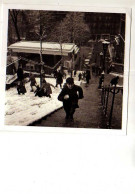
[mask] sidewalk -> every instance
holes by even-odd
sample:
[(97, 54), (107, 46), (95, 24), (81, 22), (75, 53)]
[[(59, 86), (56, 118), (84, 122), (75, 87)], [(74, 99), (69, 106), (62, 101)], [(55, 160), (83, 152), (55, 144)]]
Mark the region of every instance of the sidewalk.
[(76, 109), (76, 111), (74, 115), (74, 122), (70, 122), (65, 121), (65, 113), (63, 108), (55, 112), (49, 116), (47, 117), (45, 117), (41, 120), (37, 122), (32, 124), (32, 125), (36, 126), (40, 126), (59, 127), (63, 127), (82, 128), (106, 128), (106, 123), (105, 125), (104, 117), (101, 104), (101, 96), (100, 92), (102, 92), (96, 88), (98, 88), (98, 77), (92, 76), (92, 78), (88, 87), (86, 87), (86, 85), (83, 81), (81, 84), (82, 89), (83, 87), (84, 94), (84, 98), (81, 100), (79, 100), (79, 107), (81, 108)]

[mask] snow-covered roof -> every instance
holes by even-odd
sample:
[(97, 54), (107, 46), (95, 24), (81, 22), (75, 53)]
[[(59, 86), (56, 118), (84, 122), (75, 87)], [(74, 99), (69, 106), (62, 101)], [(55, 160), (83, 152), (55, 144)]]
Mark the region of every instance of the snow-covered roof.
[[(12, 49), (13, 52), (24, 53), (40, 53), (40, 41), (21, 41), (10, 45), (8, 48), (8, 49)], [(59, 43), (51, 42), (42, 42), (42, 54), (57, 55), (61, 55), (61, 45)], [(79, 50), (79, 48), (73, 43), (62, 43), (62, 55), (67, 56), (68, 54), (73, 52), (74, 51), (75, 55)]]

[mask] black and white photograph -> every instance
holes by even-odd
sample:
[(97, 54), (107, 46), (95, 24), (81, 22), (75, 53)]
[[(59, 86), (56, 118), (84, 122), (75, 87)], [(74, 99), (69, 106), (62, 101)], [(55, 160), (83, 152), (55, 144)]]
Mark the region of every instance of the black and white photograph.
[(135, 194), (135, 90), (135, 0), (67, 0), (2, 0), (0, 3), (0, 194), (120, 194)]
[[(126, 13), (106, 12), (63, 11), (55, 10), (37, 10), (15, 9), (8, 9), (7, 49), (6, 70), (5, 97), (5, 125), (14, 126), (58, 127), (65, 128), (111, 129), (118, 130), (122, 130), (123, 124), (123, 111), (124, 105), (123, 101), (124, 93), (128, 93), (128, 90), (124, 90), (125, 54), (126, 24)], [(124, 118), (124, 122), (126, 123), (127, 118)]]

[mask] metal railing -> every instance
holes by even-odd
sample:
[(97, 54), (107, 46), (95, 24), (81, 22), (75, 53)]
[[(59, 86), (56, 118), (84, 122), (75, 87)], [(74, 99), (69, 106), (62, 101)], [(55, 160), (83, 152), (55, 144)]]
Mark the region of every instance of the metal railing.
[(8, 67), (17, 62), (21, 60), (21, 57), (19, 57), (19, 58), (14, 60), (11, 62), (7, 64), (7, 68)]
[[(119, 86), (103, 86), (102, 89), (101, 97), (101, 101), (103, 109), (103, 110), (105, 117), (107, 117), (108, 118), (107, 125), (108, 128), (111, 128), (112, 120), (114, 105), (114, 103), (116, 95), (117, 94), (121, 91), (122, 95), (123, 93), (123, 87)], [(110, 96), (110, 94), (112, 94), (111, 103), (111, 105), (108, 105), (109, 100)], [(110, 106), (110, 111), (108, 111), (108, 107)]]
[[(28, 62), (35, 65), (39, 63), (32, 60), (28, 59), (24, 57), (22, 57), (20, 56), (19, 58), (13, 61), (6, 66), (9, 67), (10, 66), (16, 62), (18, 62), (22, 60), (26, 62)], [(44, 67), (48, 69), (53, 70), (57, 69), (61, 63), (61, 58), (53, 67), (43, 64)]]

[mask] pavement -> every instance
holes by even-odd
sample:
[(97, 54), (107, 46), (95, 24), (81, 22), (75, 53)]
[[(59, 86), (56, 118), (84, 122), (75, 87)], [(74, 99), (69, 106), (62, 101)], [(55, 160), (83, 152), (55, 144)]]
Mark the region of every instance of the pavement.
[(74, 120), (73, 122), (65, 120), (65, 113), (63, 108), (60, 109), (56, 111), (50, 115), (46, 117), (45, 117), (38, 121), (32, 124), (32, 126), (39, 126), (56, 127), (60, 127), (83, 128), (92, 128), (103, 129), (107, 128), (106, 123), (106, 119), (103, 113), (101, 102), (101, 90), (98, 90), (98, 86), (99, 78), (94, 76), (93, 75), (88, 86), (84, 81), (82, 81), (81, 86), (83, 90), (84, 94), (84, 98), (80, 100), (79, 101), (79, 107), (76, 111), (74, 115)]

